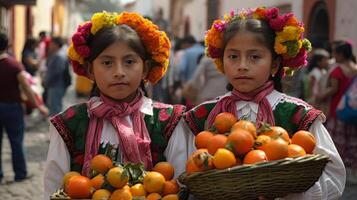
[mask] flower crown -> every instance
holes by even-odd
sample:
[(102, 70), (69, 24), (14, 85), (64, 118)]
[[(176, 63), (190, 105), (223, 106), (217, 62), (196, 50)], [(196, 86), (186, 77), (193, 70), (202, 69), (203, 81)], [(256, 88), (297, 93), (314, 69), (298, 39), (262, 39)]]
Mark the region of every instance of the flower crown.
[(158, 26), (154, 24), (149, 20), (144, 18), (136, 13), (124, 12), (120, 14), (114, 13), (108, 13), (104, 11), (103, 12), (95, 13), (92, 17), (91, 21), (88, 21), (82, 24), (77, 28), (77, 32), (72, 35), (72, 42), (69, 47), (67, 52), (73, 67), (74, 72), (79, 75), (88, 76), (85, 64), (85, 60), (90, 54), (90, 49), (89, 44), (90, 38), (94, 36), (97, 32), (99, 30), (105, 27), (109, 27), (118, 25), (125, 24), (132, 28), (139, 36), (146, 50), (150, 55), (154, 63), (148, 74), (146, 82), (148, 81), (154, 84), (160, 80), (164, 75), (168, 67), (169, 59), (169, 54), (171, 46), (170, 42), (165, 32), (159, 30)]
[(311, 44), (308, 39), (304, 39), (304, 30), (302, 22), (298, 22), (294, 15), (290, 13), (279, 15), (279, 8), (257, 8), (255, 9), (242, 10), (236, 13), (232, 11), (228, 14), (224, 15), (224, 19), (219, 19), (214, 21), (212, 26), (206, 33), (205, 39), (206, 51), (207, 56), (213, 58), (217, 68), (220, 72), (224, 73), (223, 63), (222, 59), (223, 53), (223, 36), (227, 25), (237, 20), (252, 19), (266, 20), (270, 27), (274, 30), (276, 35), (275, 38), (274, 51), (282, 58), (283, 74), (278, 74), (281, 76), (288, 75), (292, 75), (293, 71), (307, 64), (307, 54), (311, 49)]

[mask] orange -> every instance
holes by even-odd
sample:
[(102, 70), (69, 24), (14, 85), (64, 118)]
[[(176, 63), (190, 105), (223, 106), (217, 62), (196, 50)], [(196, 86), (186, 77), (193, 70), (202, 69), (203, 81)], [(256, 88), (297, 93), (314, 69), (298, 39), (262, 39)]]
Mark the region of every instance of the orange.
[(81, 174), (75, 171), (72, 171), (68, 172), (63, 176), (62, 181), (63, 188), (65, 188), (67, 184), (69, 179), (74, 176), (80, 176)]
[(284, 158), (288, 157), (288, 143), (286, 143), (286, 141), (282, 139), (275, 139), (277, 140), (273, 140), (262, 146), (261, 147), (261, 151), (262, 149), (265, 153), (269, 161), (274, 160), (284, 159)]
[(212, 132), (208, 131), (203, 131), (201, 132), (195, 136), (195, 144), (197, 149), (207, 148), (208, 143), (209, 139), (213, 137), (215, 135)]
[(266, 144), (272, 140), (269, 136), (265, 135), (259, 135), (256, 139), (254, 143), (254, 148), (257, 149), (261, 150), (262, 146)]
[(92, 198), (92, 200), (108, 200), (111, 194), (111, 192), (105, 189), (98, 189), (100, 190), (96, 190), (93, 195)]
[(218, 114), (215, 119), (214, 124), (214, 125), (216, 129), (219, 133), (223, 134), (230, 131), (231, 129), (231, 128), (237, 120), (237, 118), (232, 114), (227, 112), (223, 112), (223, 113)]
[(266, 155), (264, 151), (260, 150), (253, 150), (249, 152), (245, 155), (243, 162), (245, 164), (252, 164), (260, 162), (267, 162), (268, 160)]
[(91, 169), (103, 174), (105, 174), (109, 169), (113, 167), (113, 165), (112, 161), (108, 156), (101, 154), (99, 154), (92, 158), (92, 160), (90, 162), (90, 167)]
[(161, 195), (157, 193), (153, 193), (149, 194), (146, 198), (148, 200), (161, 200)]
[(159, 172), (160, 173), (164, 176), (166, 180), (171, 180), (174, 176), (174, 167), (168, 162), (160, 162), (156, 164), (152, 170), (153, 171)]
[(219, 148), (215, 154), (214, 153), (213, 160), (214, 166), (218, 169), (225, 169), (233, 166), (236, 165), (236, 159), (234, 155), (231, 151), (228, 150), (223, 148)]
[(316, 145), (316, 141), (314, 136), (309, 132), (307, 131), (302, 131), (302, 130), (296, 132), (291, 139), (292, 144), (296, 144), (301, 146), (302, 147), (303, 147), (306, 152), (306, 153), (311, 154), (313, 151)]
[(130, 190), (124, 189), (118, 189), (114, 191), (110, 197), (110, 200), (132, 200), (132, 193), (131, 195)]
[(190, 157), (189, 158), (186, 163), (186, 171), (187, 175), (189, 175), (193, 173), (202, 171), (201, 169), (196, 166), (192, 157), (192, 156)]
[(209, 154), (207, 149), (199, 149), (195, 151), (191, 156), (195, 164), (200, 170), (201, 171), (209, 170), (214, 168), (212, 159), (212, 155)]
[(104, 182), (104, 178), (105, 179), (103, 175), (102, 174), (98, 174), (98, 175), (91, 179), (92, 186), (96, 189), (97, 189), (97, 190), (101, 188)]
[(268, 127), (268, 131), (265, 131), (260, 134), (261, 135), (266, 135), (272, 138), (272, 139), (276, 139), (281, 138), (288, 143), (290, 142), (289, 134), (288, 133), (284, 128), (277, 126), (271, 126), (270, 129)]
[(130, 188), (130, 191), (132, 195), (132, 196), (136, 197), (143, 196), (145, 197), (146, 196), (146, 192), (143, 185), (144, 184), (138, 183), (134, 185)]
[(226, 145), (227, 145), (229, 149), (236, 153), (240, 155), (244, 155), (245, 154), (253, 148), (254, 143), (254, 139), (252, 135), (247, 131), (242, 129), (236, 129), (228, 136)]
[(90, 181), (90, 179), (84, 176), (72, 176), (74, 177), (70, 178), (66, 186), (65, 191), (72, 199), (85, 199), (90, 198), (91, 195), (94, 190)]
[(208, 152), (212, 155), (214, 155), (217, 150), (217, 149), (222, 148), (224, 148), (226, 144), (227, 140), (227, 138), (226, 136), (221, 134), (216, 134), (218, 135), (215, 135), (211, 138), (210, 139), (208, 142), (207, 148)]
[(170, 194), (165, 196), (161, 199), (164, 200), (179, 200), (178, 195), (174, 194)]
[[(127, 184), (129, 180), (129, 177), (126, 173), (122, 167), (114, 167), (109, 170), (107, 174), (107, 180), (111, 186), (115, 187), (116, 188), (121, 188)], [(123, 174), (124, 172), (124, 176)]]
[(166, 181), (164, 187), (164, 189), (162, 193), (164, 195), (173, 194), (177, 194), (179, 191), (179, 187), (176, 181), (177, 180), (173, 180), (169, 181)]
[(150, 172), (148, 172), (144, 178), (144, 180), (143, 182), (145, 190), (149, 193), (161, 193), (164, 187), (165, 182), (165, 178), (161, 173), (152, 171)]
[(288, 157), (293, 157), (291, 158), (305, 156), (306, 154), (305, 150), (300, 146), (295, 144), (291, 144), (289, 145), (288, 146)]
[(231, 129), (231, 133), (232, 132), (237, 129), (242, 129), (247, 131), (252, 135), (254, 139), (257, 137), (256, 130), (256, 126), (251, 122), (247, 120), (240, 120), (234, 124)]

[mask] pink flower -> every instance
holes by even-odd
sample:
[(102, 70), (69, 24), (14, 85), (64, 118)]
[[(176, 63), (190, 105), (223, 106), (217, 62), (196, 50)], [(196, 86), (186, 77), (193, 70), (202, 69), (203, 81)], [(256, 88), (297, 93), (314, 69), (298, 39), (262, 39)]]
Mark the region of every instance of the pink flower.
[(170, 117), (170, 115), (168, 115), (167, 110), (168, 109), (162, 109), (161, 111), (160, 109), (159, 116), (159, 120), (162, 121), (167, 121)]
[(76, 74), (84, 76), (88, 76), (87, 75), (86, 69), (78, 62), (73, 60), (71, 60), (71, 65), (72, 63), (73, 70)]
[(226, 26), (226, 22), (224, 21), (220, 21), (219, 23), (215, 23), (214, 26), (214, 28), (220, 32), (223, 32), (225, 30)]
[(265, 16), (268, 21), (275, 18), (279, 15), (279, 9), (275, 7), (273, 8), (267, 9), (265, 13)]
[(282, 65), (288, 67), (294, 68), (298, 68), (307, 64), (307, 53), (305, 49), (303, 48), (301, 48), (299, 52), (296, 56), (292, 58), (284, 59), (282, 61)]
[(285, 26), (287, 21), (292, 17), (293, 17), (293, 14), (292, 13), (288, 13), (280, 16), (277, 16), (277, 17), (270, 20), (269, 23), (272, 29), (276, 31), (282, 31), (284, 26)]
[(208, 51), (211, 58), (220, 58), (221, 54), (221, 49), (217, 48), (214, 47), (209, 45), (208, 47)]
[(66, 113), (65, 118), (67, 119), (71, 119), (75, 114), (75, 112), (73, 108), (69, 108)]
[(79, 46), (74, 46), (76, 51), (77, 51), (80, 56), (86, 58), (84, 57), (88, 57), (90, 54), (90, 48), (86, 45), (77, 45)]
[(86, 40), (83, 36), (81, 32), (76, 32), (72, 37), (72, 41), (74, 45), (81, 45), (86, 43)]

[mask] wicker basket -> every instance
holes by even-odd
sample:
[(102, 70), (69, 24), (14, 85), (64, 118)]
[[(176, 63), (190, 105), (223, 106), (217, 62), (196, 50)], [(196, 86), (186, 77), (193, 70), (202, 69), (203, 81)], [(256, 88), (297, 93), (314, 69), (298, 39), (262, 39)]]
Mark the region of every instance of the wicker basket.
[(188, 176), (184, 173), (179, 177), (180, 182), (186, 185), (190, 193), (194, 195), (197, 199), (207, 200), (232, 199), (241, 199), (245, 200), (252, 199), (256, 199), (260, 196), (263, 196), (269, 199), (271, 198), (282, 197), (290, 193), (296, 193), (303, 192), (310, 188), (319, 178), (326, 164), (329, 160), (326, 155), (318, 154), (291, 159), (293, 158), (288, 158), (281, 160), (255, 164), (251, 165), (243, 165), (221, 170), (212, 170), (205, 172), (196, 173)]

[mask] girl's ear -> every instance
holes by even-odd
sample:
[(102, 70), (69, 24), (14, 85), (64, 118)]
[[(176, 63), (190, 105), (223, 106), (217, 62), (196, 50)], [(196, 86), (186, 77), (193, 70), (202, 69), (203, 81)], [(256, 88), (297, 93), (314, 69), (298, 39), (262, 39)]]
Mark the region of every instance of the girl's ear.
[(281, 62), (281, 58), (280, 57), (276, 58), (274, 61), (273, 59), (272, 66), (271, 75), (274, 77), (279, 70), (279, 69)]
[(151, 60), (146, 60), (144, 63), (143, 75), (142, 79), (145, 80), (146, 80), (152, 65), (150, 61)]
[(85, 64), (88, 66), (86, 66), (87, 70), (88, 78), (93, 81), (95, 81), (93, 70), (93, 65), (94, 64), (90, 63)]

